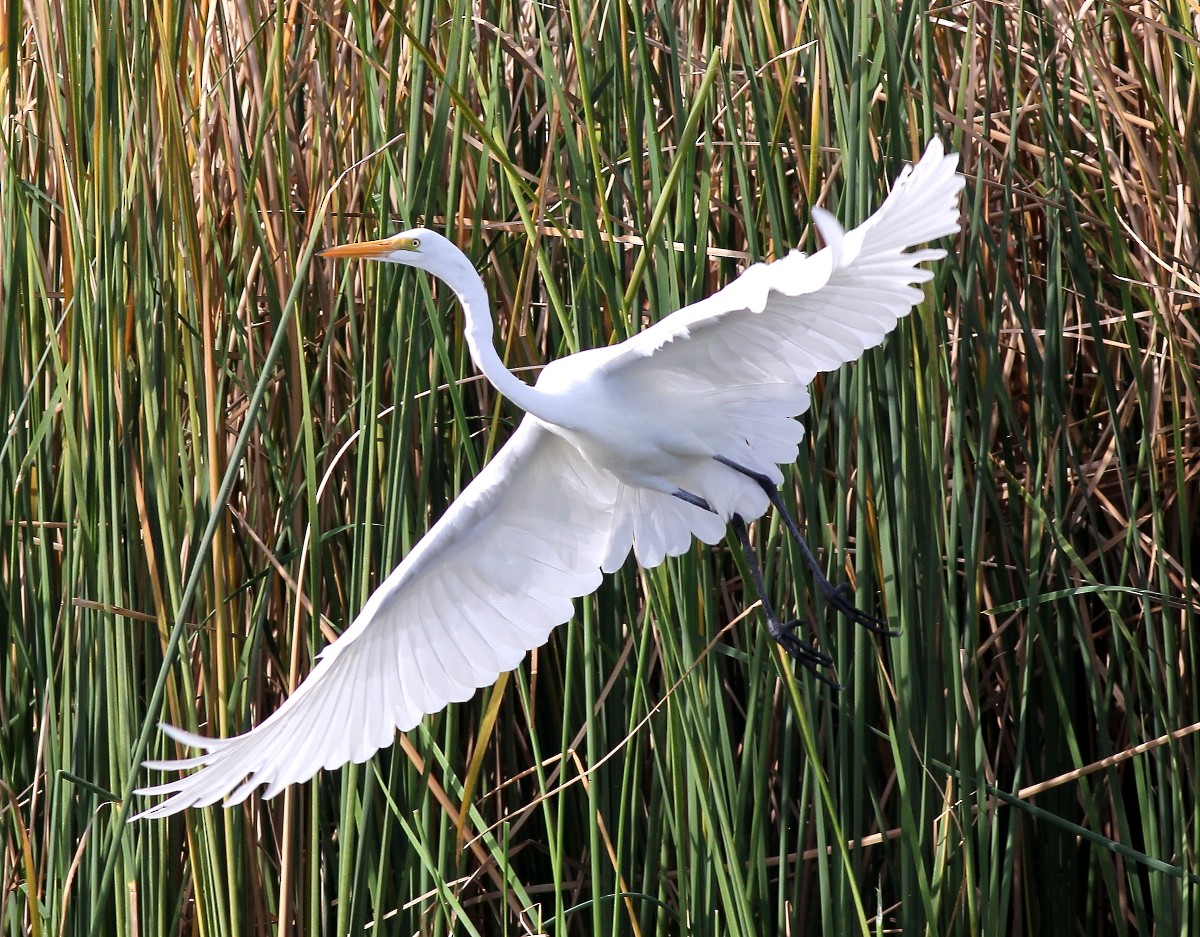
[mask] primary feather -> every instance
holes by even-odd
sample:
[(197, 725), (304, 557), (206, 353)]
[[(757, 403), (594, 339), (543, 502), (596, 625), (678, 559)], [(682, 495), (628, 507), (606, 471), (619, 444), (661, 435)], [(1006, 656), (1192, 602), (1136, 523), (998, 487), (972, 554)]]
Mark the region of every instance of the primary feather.
[[(159, 818), (193, 806), (239, 802), (263, 784), (267, 798), (323, 769), (363, 761), (423, 718), (493, 682), (573, 614), (573, 599), (587, 594), (633, 550), (644, 567), (687, 550), (693, 537), (715, 544), (734, 514), (748, 521), (764, 513), (768, 503), (763, 488), (716, 459), (718, 455), (780, 482), (779, 465), (794, 462), (804, 430), (794, 418), (809, 406), (807, 385), (817, 373), (832, 370), (878, 344), (923, 295), (916, 287), (933, 275), (917, 264), (942, 257), (942, 250), (908, 248), (958, 230), (958, 161), (933, 140), (919, 164), (905, 169), (879, 211), (848, 233), (826, 211), (813, 210), (826, 246), (811, 257), (795, 252), (773, 263), (755, 264), (722, 290), (661, 320), (625, 342), (551, 362), (533, 389), (507, 372), (493, 348), (485, 292), (465, 256), (442, 237), (423, 229), (326, 253), (401, 262), (429, 270), (456, 290), (467, 314), (470, 351), (480, 369), (504, 393), (529, 412), (514, 435), (375, 592), (344, 634), (323, 652), (312, 672), (276, 712), (244, 736), (216, 740), (163, 725), (169, 737), (202, 753), (186, 759), (146, 762), (153, 769), (193, 772), (138, 792), (167, 798), (138, 815)], [(680, 491), (708, 503), (711, 512), (676, 496)]]

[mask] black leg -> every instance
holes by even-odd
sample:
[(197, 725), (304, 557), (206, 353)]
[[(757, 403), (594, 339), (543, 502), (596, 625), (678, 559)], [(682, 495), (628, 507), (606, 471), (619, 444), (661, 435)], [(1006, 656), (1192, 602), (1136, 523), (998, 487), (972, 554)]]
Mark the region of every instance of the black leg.
[(740, 516), (734, 515), (730, 522), (741, 545), (761, 602), (769, 633), (791, 656), (805, 666), (820, 681), (835, 690), (842, 689), (841, 685), (825, 674), (820, 668), (833, 666), (831, 658), (797, 636), (798, 627), (803, 623), (799, 618), (784, 623), (774, 610), (764, 585), (761, 568), (750, 540), (745, 522)]
[(778, 489), (768, 477), (722, 456), (715, 456), (716, 460), (753, 480), (760, 485), (783, 520), (801, 552), (812, 573), (817, 587), (825, 601), (854, 622), (879, 635), (890, 637), (899, 636), (900, 632), (889, 629), (886, 622), (859, 609), (850, 600), (851, 588), (847, 582), (835, 587), (822, 571), (785, 504)]
[(677, 489), (672, 495), (709, 513), (716, 513), (705, 499), (691, 492), (681, 489)]

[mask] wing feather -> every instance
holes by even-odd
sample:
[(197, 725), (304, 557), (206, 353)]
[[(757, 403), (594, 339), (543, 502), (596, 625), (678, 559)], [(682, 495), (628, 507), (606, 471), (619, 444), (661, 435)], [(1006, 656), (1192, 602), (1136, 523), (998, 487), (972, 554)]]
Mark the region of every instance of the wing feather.
[(212, 739), (164, 725), (163, 730), (180, 744), (203, 751), (199, 756), (146, 763), (160, 770), (193, 770), (187, 776), (144, 788), (138, 793), (169, 797), (143, 811), (138, 817), (162, 817), (194, 806), (241, 801), (262, 784), (267, 798), (323, 769), (363, 761), (393, 740), (396, 729), (409, 730), (425, 715), (464, 699), (518, 665), (527, 651), (544, 643), (553, 629), (573, 615), (573, 599), (596, 589), (608, 543), (618, 486), (615, 477), (590, 465), (574, 447), (551, 432), (538, 419), (527, 416), (506, 446), (476, 478), (372, 596), (344, 634), (321, 653), (312, 672), (279, 709), (251, 731), (231, 739)]
[[(916, 265), (945, 256), (941, 249), (909, 250), (916, 245), (954, 233), (959, 229), (958, 195), (965, 182), (957, 172), (957, 154), (945, 155), (939, 139), (932, 139), (919, 163), (905, 168), (881, 208), (856, 229), (845, 233), (829, 213), (814, 208), (814, 216), (828, 244), (811, 257), (795, 251), (772, 263), (755, 264), (722, 290), (665, 318), (619, 345), (606, 367), (611, 372), (644, 366), (697, 375), (702, 380), (737, 381), (742, 371), (761, 372), (782, 381), (809, 383), (817, 372), (830, 370), (858, 357), (864, 348), (876, 344), (923, 295), (914, 285), (928, 281), (933, 273)], [(840, 314), (847, 310), (872, 319), (877, 327), (862, 331)], [(723, 362), (721, 372), (689, 367), (698, 355)], [(807, 360), (796, 360), (779, 346), (785, 341), (808, 351)], [(754, 350), (754, 355), (737, 356), (743, 345)]]
[[(778, 465), (794, 462), (804, 430), (793, 419), (807, 409), (810, 399), (804, 390), (817, 374), (833, 370), (875, 348), (924, 295), (918, 286), (934, 276), (918, 264), (944, 257), (943, 250), (911, 248), (959, 230), (959, 193), (965, 182), (957, 172), (957, 154), (946, 155), (935, 137), (916, 166), (905, 167), (879, 211), (847, 233), (828, 212), (814, 208), (813, 218), (827, 245), (811, 257), (795, 251), (774, 262), (755, 264), (719, 292), (676, 312), (612, 349), (604, 369), (628, 399), (651, 399), (668, 388), (680, 401), (706, 399), (695, 429), (719, 453), (781, 481)], [(712, 532), (701, 511), (667, 508), (662, 496), (622, 490), (613, 524), (613, 541), (603, 563), (606, 570), (618, 566), (631, 539), (640, 562), (650, 566), (681, 551), (693, 534), (707, 540)], [(766, 509), (766, 500), (750, 490), (731, 495), (728, 475), (706, 488), (699, 469), (682, 488), (705, 498), (724, 518), (735, 512), (752, 519)]]

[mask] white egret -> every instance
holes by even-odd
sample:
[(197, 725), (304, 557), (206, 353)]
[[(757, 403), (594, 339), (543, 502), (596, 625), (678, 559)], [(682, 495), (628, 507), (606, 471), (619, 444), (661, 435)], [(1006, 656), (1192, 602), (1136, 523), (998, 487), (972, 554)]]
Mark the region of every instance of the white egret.
[[(508, 372), (492, 344), (492, 325), (485, 286), (466, 256), (441, 235), (419, 228), (380, 240), (331, 248), (324, 256), (385, 261), (424, 269), (452, 288), (463, 306), (471, 358), (492, 384), (527, 414), (514, 435), (371, 596), (349, 628), (322, 653), (311, 673), (275, 713), (247, 733), (230, 739), (207, 738), (164, 725), (164, 732), (201, 755), (146, 765), (161, 770), (199, 770), (138, 792), (169, 797), (138, 815), (156, 818), (218, 801), (237, 804), (262, 784), (267, 798), (319, 771), (366, 759), (448, 703), (466, 700), (545, 642), (553, 628), (571, 618), (574, 598), (589, 594), (632, 550), (645, 568), (686, 551), (694, 537), (713, 545), (730, 524), (746, 552), (770, 632), (785, 649), (817, 674), (833, 660), (807, 643), (771, 610), (745, 526), (775, 504), (799, 544), (804, 544), (778, 493), (782, 465), (795, 461), (804, 429), (794, 418), (809, 407), (807, 386), (816, 374), (838, 368), (877, 344), (923, 296), (916, 286), (933, 276), (918, 264), (945, 256), (943, 250), (909, 248), (958, 231), (961, 175), (935, 138), (916, 167), (906, 167), (878, 212), (847, 233), (829, 213), (815, 208), (812, 216), (827, 246), (809, 257), (794, 251), (776, 262), (754, 264), (728, 286), (618, 344), (581, 352), (548, 364), (533, 387)], [(820, 589), (834, 606), (868, 628), (887, 634), (884, 623), (858, 610), (821, 573), (806, 546), (802, 548)]]

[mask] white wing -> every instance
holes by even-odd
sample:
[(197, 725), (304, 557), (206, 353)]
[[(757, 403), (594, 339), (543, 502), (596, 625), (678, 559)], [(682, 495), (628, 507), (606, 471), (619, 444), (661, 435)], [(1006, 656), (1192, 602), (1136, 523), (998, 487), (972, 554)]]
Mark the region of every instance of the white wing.
[[(959, 231), (959, 193), (965, 182), (957, 172), (957, 154), (946, 155), (935, 137), (916, 166), (906, 167), (880, 209), (860, 226), (846, 233), (830, 213), (814, 208), (814, 218), (827, 246), (810, 257), (794, 251), (776, 262), (755, 264), (718, 293), (672, 314), (614, 348), (604, 369), (629, 400), (651, 400), (670, 392), (676, 399), (702, 402), (696, 421), (712, 451), (782, 482), (778, 465), (794, 463), (804, 431), (795, 418), (810, 405), (806, 387), (818, 373), (835, 369), (878, 344), (924, 295), (915, 286), (932, 278), (933, 273), (916, 265), (945, 256), (942, 249), (909, 250), (913, 246)], [(605, 570), (617, 568), (632, 542), (641, 564), (651, 566), (688, 548), (693, 535), (711, 544), (725, 533), (719, 517), (665, 494), (622, 486)], [(766, 497), (752, 484), (732, 485), (724, 468), (701, 462), (679, 481), (681, 488), (705, 497), (722, 518), (737, 513), (750, 520), (766, 511)]]
[(471, 697), (477, 688), (492, 684), (501, 673), (516, 668), (528, 651), (545, 643), (552, 629), (573, 616), (573, 598), (591, 593), (601, 581), (600, 565), (609, 539), (617, 482), (533, 417), (526, 417), (512, 437), (371, 597), (347, 631), (323, 652), (316, 667), (276, 712), (248, 733), (231, 739), (208, 738), (163, 725), (166, 734), (204, 752), (195, 758), (146, 763), (160, 770), (201, 769), (182, 778), (139, 790), (140, 795), (173, 795), (137, 816), (159, 817), (222, 800), (237, 804), (263, 783), (267, 798), (323, 769), (364, 761), (426, 715)]

